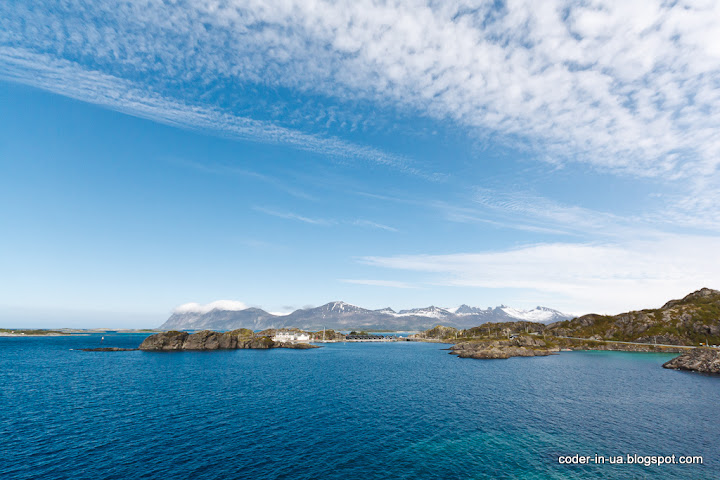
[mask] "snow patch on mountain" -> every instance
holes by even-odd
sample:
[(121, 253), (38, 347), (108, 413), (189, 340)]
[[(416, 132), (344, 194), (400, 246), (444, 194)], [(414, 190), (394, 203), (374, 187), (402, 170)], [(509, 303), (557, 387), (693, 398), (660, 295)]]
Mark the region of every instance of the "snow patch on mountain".
[(352, 312), (363, 311), (366, 309), (341, 301), (334, 301), (336, 302), (331, 302), (319, 308), (329, 312)]
[(502, 305), (504, 306), (498, 307), (509, 316), (521, 320), (542, 323), (572, 318), (572, 316), (546, 307), (539, 306), (531, 310), (522, 310)]
[(482, 314), (486, 314), (490, 313), (491, 309), (483, 309), (479, 307), (472, 307), (465, 304), (449, 309), (445, 309), (457, 315), (462, 316)]

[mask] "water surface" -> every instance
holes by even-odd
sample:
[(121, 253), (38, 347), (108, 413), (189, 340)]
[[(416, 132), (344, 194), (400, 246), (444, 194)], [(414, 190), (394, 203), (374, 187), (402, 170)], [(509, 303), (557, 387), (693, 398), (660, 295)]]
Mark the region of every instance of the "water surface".
[[(305, 351), (280, 349), (166, 353), (132, 352), (94, 353), (70, 349), (100, 346), (100, 335), (86, 336), (0, 339), (0, 479), (188, 478), (399, 479), (534, 479), (627, 478), (720, 479), (720, 417), (720, 378), (659, 368), (674, 355), (609, 352), (569, 352), (557, 356), (481, 361), (448, 356), (445, 345), (407, 342), (326, 344), (323, 348)], [(558, 455), (703, 455), (703, 466), (558, 465)], [(105, 335), (104, 346), (136, 347), (144, 334)]]

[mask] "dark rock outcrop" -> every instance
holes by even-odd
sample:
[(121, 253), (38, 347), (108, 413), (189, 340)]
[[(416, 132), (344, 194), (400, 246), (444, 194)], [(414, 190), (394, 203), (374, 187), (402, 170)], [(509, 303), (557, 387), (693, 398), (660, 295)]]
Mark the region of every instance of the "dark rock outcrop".
[(304, 349), (308, 349), (319, 348), (321, 347), (315, 345), (304, 343), (284, 343), (276, 342), (275, 347), (273, 348), (277, 348)]
[(185, 342), (189, 335), (187, 332), (173, 331), (166, 332), (155, 334), (148, 337), (140, 344), (140, 350), (152, 350), (163, 351), (182, 350)]
[(679, 356), (663, 364), (664, 368), (680, 370), (696, 371), (698, 372), (720, 374), (720, 349), (706, 348), (696, 348), (686, 352)]
[(208, 350), (235, 349), (257, 349), (284, 348), (305, 349), (318, 347), (310, 344), (275, 342), (270, 336), (254, 335), (251, 330), (243, 329), (227, 332), (218, 332), (205, 330), (191, 334), (184, 332), (172, 331), (160, 333), (147, 337), (140, 346), (139, 350), (150, 351)]

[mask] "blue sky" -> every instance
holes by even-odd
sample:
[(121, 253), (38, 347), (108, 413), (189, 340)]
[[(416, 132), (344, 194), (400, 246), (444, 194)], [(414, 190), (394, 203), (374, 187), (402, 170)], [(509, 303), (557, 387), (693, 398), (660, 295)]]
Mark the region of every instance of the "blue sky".
[(717, 2), (560, 2), (400, 2), (111, 1), (11, 2), (0, 3), (0, 320), (3, 326), (156, 326), (179, 304), (230, 300), (279, 312), (340, 299), (369, 308), (506, 304), (525, 309), (540, 304), (575, 313), (620, 311), (655, 306), (704, 286), (720, 288), (720, 203), (718, 165), (720, 158), (720, 11)]

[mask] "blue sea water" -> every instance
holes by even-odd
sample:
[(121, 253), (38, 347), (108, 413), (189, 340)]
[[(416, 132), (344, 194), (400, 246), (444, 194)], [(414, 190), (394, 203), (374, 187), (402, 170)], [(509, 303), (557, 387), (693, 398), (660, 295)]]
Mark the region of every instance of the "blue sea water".
[[(0, 338), (0, 479), (277, 479), (650, 479), (720, 479), (720, 377), (661, 369), (661, 364), (673, 355), (608, 352), (568, 352), (557, 356), (486, 361), (455, 358), (443, 350), (444, 345), (406, 342), (329, 344), (317, 350), (249, 350), (169, 353), (129, 352), (84, 352), (72, 349), (100, 346), (100, 335), (62, 337)], [(573, 455), (702, 455), (704, 465), (559, 465), (558, 456)], [(136, 347), (146, 335), (106, 333), (104, 346)]]

